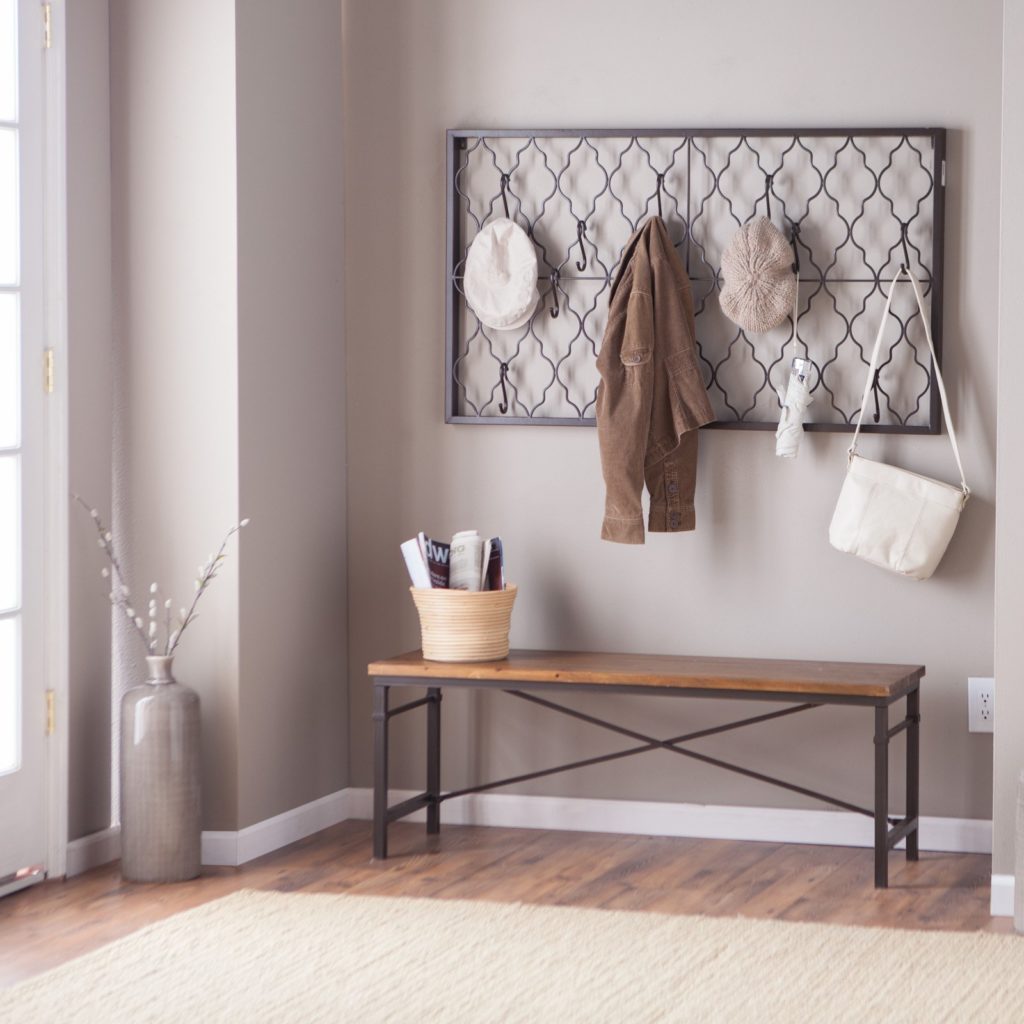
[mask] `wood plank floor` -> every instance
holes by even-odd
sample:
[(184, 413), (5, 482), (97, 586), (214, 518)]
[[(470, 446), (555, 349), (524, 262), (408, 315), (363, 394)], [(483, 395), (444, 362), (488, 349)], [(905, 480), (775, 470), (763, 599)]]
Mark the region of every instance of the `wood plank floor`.
[(370, 859), (370, 824), (352, 820), (238, 868), (210, 868), (196, 881), (164, 886), (124, 883), (113, 864), (64, 882), (48, 882), (0, 900), (0, 987), (57, 965), (155, 921), (242, 888), (526, 902), (686, 914), (733, 915), (904, 928), (1011, 931), (1010, 920), (989, 918), (990, 857), (979, 855), (924, 854), (917, 864), (908, 864), (900, 853), (891, 858), (889, 890), (873, 889), (871, 850), (725, 841), (448, 826), (439, 837), (425, 837), (422, 825), (396, 823), (390, 830), (391, 857), (383, 863)]

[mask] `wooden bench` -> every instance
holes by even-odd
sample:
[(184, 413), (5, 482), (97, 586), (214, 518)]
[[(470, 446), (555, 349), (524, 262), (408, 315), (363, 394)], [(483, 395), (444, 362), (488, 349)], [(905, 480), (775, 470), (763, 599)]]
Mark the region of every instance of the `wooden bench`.
[[(482, 663), (449, 663), (424, 660), (420, 650), (370, 664), (368, 670), (374, 686), (373, 713), (375, 742), (373, 852), (378, 859), (387, 857), (387, 824), (425, 807), (427, 833), (440, 832), (440, 805), (447, 800), (582, 767), (662, 749), (795, 792), (874, 819), (875, 887), (888, 886), (888, 851), (905, 838), (907, 860), (918, 858), (920, 682), (925, 672), (924, 666), (627, 654), (515, 650), (505, 660)], [(446, 792), (440, 787), (441, 701), (444, 687), (492, 689), (600, 727), (635, 741), (633, 746), (620, 751)], [(829, 704), (874, 708), (874, 807), (870, 809), (689, 749), (683, 744), (708, 736), (807, 711)], [(659, 740), (548, 699), (555, 692), (566, 694), (583, 692), (772, 701), (789, 706), (714, 727)], [(426, 711), (427, 739), (426, 789), (421, 794), (388, 807), (388, 744), (390, 719), (422, 706)], [(906, 816), (890, 818), (888, 803), (889, 741), (906, 729)], [(389, 690), (393, 687), (425, 687), (425, 696), (389, 709)], [(904, 717), (890, 726), (889, 707), (901, 700), (906, 700)]]

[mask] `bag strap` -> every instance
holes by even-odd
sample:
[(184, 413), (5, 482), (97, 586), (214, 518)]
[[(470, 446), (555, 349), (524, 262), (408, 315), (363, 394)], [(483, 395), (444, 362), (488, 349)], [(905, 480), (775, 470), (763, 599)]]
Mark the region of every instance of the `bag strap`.
[(800, 342), (798, 330), (799, 314), (799, 278), (797, 278), (797, 285), (794, 291), (794, 298), (792, 318), (793, 320), (793, 359), (800, 356), (799, 350)]
[[(800, 283), (799, 272), (799, 253), (797, 247), (796, 240), (799, 230), (798, 225), (794, 224), (790, 240), (793, 248), (794, 256), (793, 272), (796, 278), (796, 285), (794, 291), (792, 318), (793, 329), (792, 344), (792, 354), (790, 358), (790, 365), (785, 374), (785, 387), (775, 389), (780, 392), (783, 397), (788, 389), (789, 374), (792, 370), (792, 359), (800, 358), (799, 317), (800, 298), (799, 287)], [(790, 341), (786, 341), (779, 356), (784, 358), (785, 348), (789, 346)], [(809, 353), (803, 357), (806, 361), (810, 362)], [(780, 403), (784, 408), (785, 400), (782, 396)]]
[(941, 403), (944, 421), (961, 479), (961, 486), (966, 500), (970, 493), (965, 477), (955, 431), (949, 409), (949, 404), (932, 338), (929, 321), (923, 302), (919, 282), (907, 266), (901, 264), (891, 283), (869, 364), (868, 373), (853, 439), (849, 451), (850, 458), (856, 454), (857, 444), (877, 365), (885, 329), (890, 311), (896, 284), (904, 273), (909, 278), (921, 316), (925, 336), (930, 353)]

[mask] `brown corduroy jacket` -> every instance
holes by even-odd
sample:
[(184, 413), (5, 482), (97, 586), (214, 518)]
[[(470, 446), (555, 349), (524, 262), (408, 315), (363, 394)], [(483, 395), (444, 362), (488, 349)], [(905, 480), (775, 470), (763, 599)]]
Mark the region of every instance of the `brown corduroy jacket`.
[(694, 499), (699, 427), (715, 419), (703, 382), (697, 356), (692, 293), (687, 275), (661, 218), (651, 217), (633, 234), (626, 247), (611, 292), (608, 321), (597, 364), (601, 378), (596, 406), (599, 443), (606, 490), (606, 503), (601, 538), (624, 543), (645, 543), (641, 496), (645, 482), (650, 495), (648, 529), (654, 532), (681, 532), (695, 529)]

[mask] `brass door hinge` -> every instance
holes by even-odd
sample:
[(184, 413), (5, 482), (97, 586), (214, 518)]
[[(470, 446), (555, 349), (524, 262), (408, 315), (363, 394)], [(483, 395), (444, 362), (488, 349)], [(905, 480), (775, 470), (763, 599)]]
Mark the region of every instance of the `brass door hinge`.
[(44, 389), (45, 393), (49, 394), (54, 392), (55, 369), (54, 368), (54, 352), (52, 348), (48, 348), (44, 350)]
[(48, 689), (45, 694), (46, 698), (46, 722), (45, 735), (50, 736), (54, 734), (56, 725), (55, 698), (54, 690)]
[(43, 43), (44, 49), (50, 49), (52, 46), (52, 12), (50, 3), (45, 3), (42, 5), (43, 19)]

